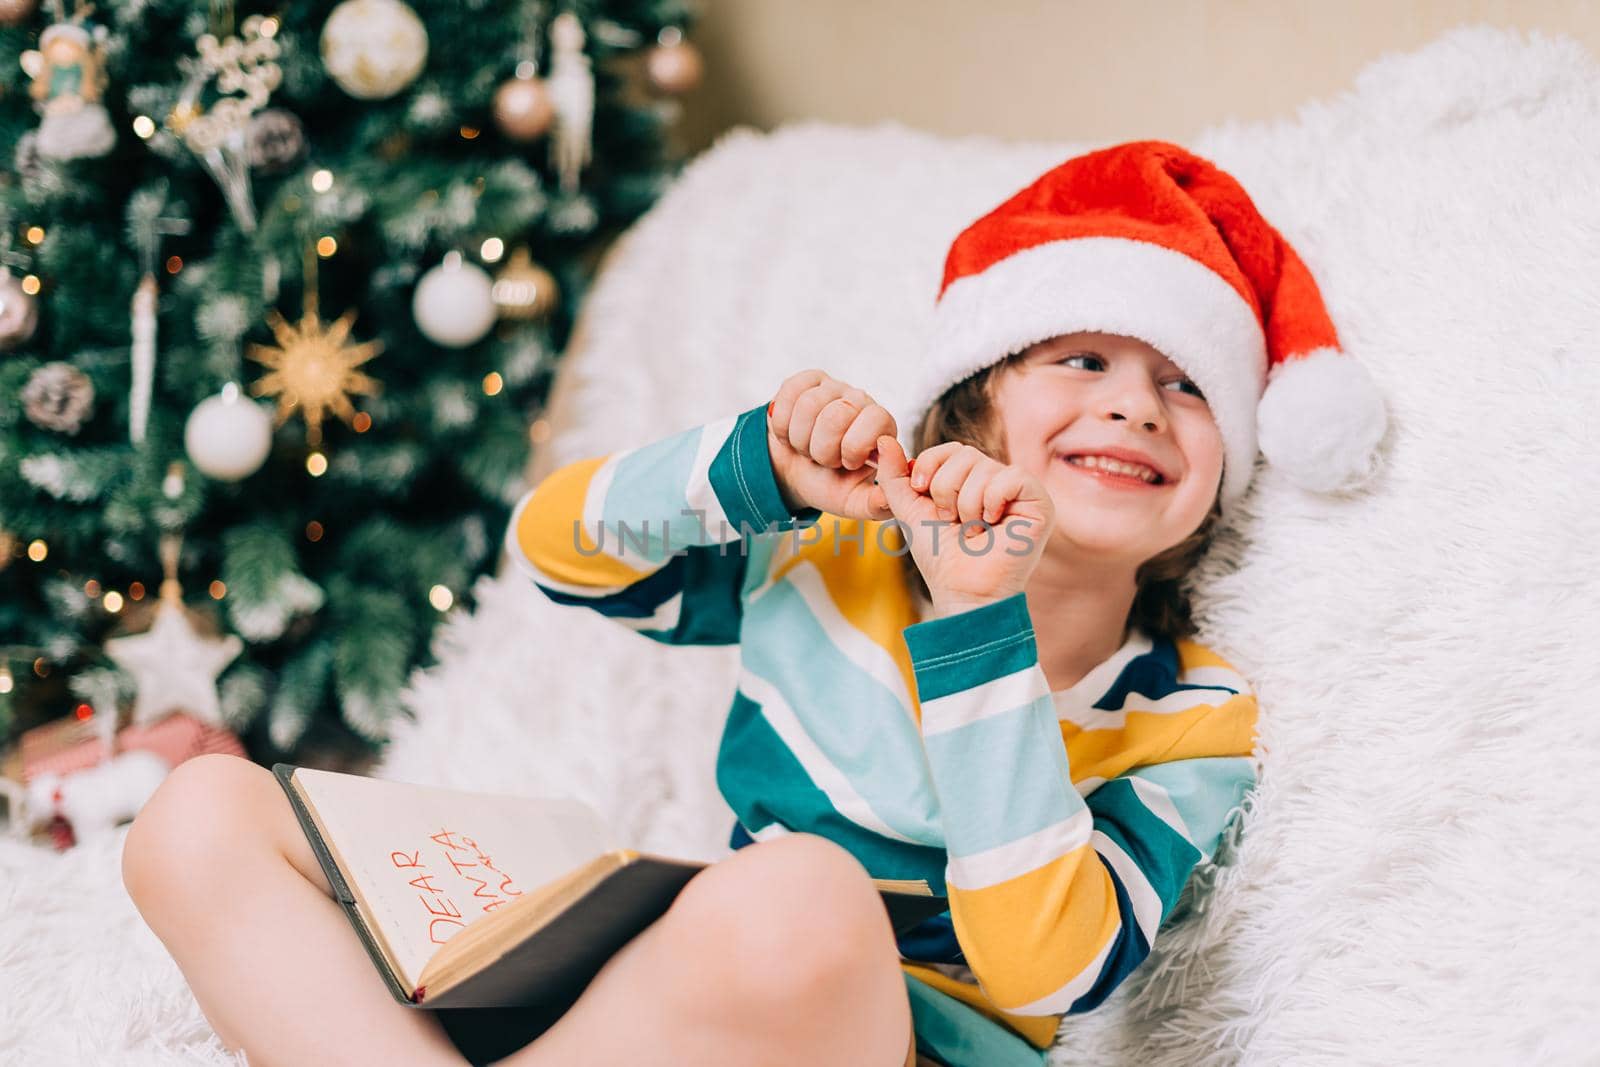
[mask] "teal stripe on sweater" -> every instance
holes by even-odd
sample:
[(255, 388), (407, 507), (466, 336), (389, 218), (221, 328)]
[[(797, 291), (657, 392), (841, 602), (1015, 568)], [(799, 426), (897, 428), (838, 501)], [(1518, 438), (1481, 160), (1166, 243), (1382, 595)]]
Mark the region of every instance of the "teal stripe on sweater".
[(835, 810), (826, 795), (811, 781), (794, 755), (765, 719), (759, 705), (741, 692), (737, 692), (720, 741), (716, 772), (718, 788), (742, 825), (759, 829), (777, 821), (793, 831), (823, 835), (848, 850), (874, 877), (926, 879), (935, 893), (943, 893), (944, 850), (896, 842), (864, 829)]
[(814, 524), (821, 514), (819, 509), (807, 508), (791, 513), (783, 501), (772, 466), (766, 426), (766, 408), (764, 403), (739, 415), (734, 427), (710, 466), (709, 479), (728, 517), (729, 536), (748, 536), (768, 530), (785, 530)]
[[(1095, 789), (1084, 799), (1095, 820), (1095, 828), (1113, 840), (1139, 867), (1162, 902), (1161, 919), (1165, 920), (1175, 905), (1185, 882), (1200, 859), (1200, 853), (1185, 837), (1145, 807), (1135, 793), (1131, 781), (1125, 776), (1118, 776)], [(1144, 930), (1145, 942), (1152, 945), (1157, 931)], [(1135, 917), (1130, 914), (1124, 918), (1132, 923)]]
[(748, 558), (734, 546), (723, 550), (723, 546), (695, 546), (687, 549), (677, 574), (681, 580), (675, 589), (668, 588), (663, 601), (680, 592), (682, 598), (676, 626), (667, 630), (639, 630), (646, 636), (663, 643), (681, 645), (731, 644), (739, 641), (742, 621), (742, 589)]
[(1165, 789), (1188, 829), (1190, 840), (1208, 860), (1213, 855), (1223, 832), (1229, 812), (1238, 805), (1256, 781), (1251, 761), (1244, 757), (1205, 757), (1179, 760), (1131, 769), (1126, 776), (1145, 779)]
[(1045, 1054), (1014, 1034), (967, 1005), (902, 971), (907, 989), (918, 1048), (931, 1053), (953, 1067), (1038, 1067), (1045, 1062)]
[(1019, 592), (1002, 600), (950, 616), (931, 619), (906, 627), (902, 633), (912, 658), (920, 700), (924, 702), (974, 687), (1037, 663), (1037, 648), (1024, 594)]
[(810, 780), (794, 755), (764, 719), (759, 705), (741, 692), (736, 692), (720, 741), (717, 768), (717, 785), (742, 825), (759, 828), (778, 820), (792, 829), (816, 826), (837, 817), (829, 798)]
[(901, 697), (850, 659), (835, 645), (796, 587), (785, 581), (771, 588), (746, 608), (751, 624), (743, 646), (743, 659), (749, 670), (779, 689), (811, 739), (831, 765), (839, 771), (884, 824), (899, 833), (930, 844), (939, 843), (939, 803), (925, 778), (905, 773), (923, 761), (922, 741)]
[(1064, 820), (1082, 808), (1082, 802), (1071, 784), (1069, 763), (1051, 701), (1046, 695), (1019, 707), (923, 739), (943, 814), (948, 849), (953, 856), (968, 856), (1014, 841)]

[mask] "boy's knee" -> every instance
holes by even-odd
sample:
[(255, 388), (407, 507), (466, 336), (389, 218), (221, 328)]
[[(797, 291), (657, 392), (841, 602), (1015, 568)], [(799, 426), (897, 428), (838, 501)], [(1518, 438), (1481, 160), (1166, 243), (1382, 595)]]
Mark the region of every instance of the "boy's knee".
[(690, 942), (719, 946), (707, 965), (720, 969), (719, 981), (745, 998), (751, 1012), (771, 1008), (781, 1015), (802, 1004), (837, 996), (876, 968), (886, 968), (899, 958), (886, 912), (866, 870), (846, 849), (819, 835), (797, 833), (749, 846), (696, 876), (672, 906)]
[(174, 768), (141, 808), (126, 833), (121, 856), (121, 873), (124, 886), (133, 899), (158, 890), (173, 872), (186, 879), (194, 879), (210, 857), (215, 857), (224, 846), (236, 842), (262, 784), (259, 775), (271, 773), (242, 757), (218, 753), (191, 757)]

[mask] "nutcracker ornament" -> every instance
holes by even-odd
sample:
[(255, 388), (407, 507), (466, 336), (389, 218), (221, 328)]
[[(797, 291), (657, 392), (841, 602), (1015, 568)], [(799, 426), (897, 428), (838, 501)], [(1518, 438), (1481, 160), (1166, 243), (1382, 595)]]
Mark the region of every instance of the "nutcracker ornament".
[(43, 30), (38, 49), (24, 52), (20, 57), (21, 65), (31, 79), (29, 94), (42, 117), (34, 146), (41, 156), (61, 160), (102, 156), (115, 144), (115, 133), (106, 110), (101, 101), (106, 82), (103, 59), (107, 33), (104, 26), (87, 27), (83, 22), (89, 10), (81, 3), (71, 20), (65, 19), (60, 0), (55, 5), (58, 21)]
[(553, 49), (552, 69), (548, 79), (548, 91), (555, 109), (556, 131), (552, 146), (552, 163), (558, 174), (561, 191), (569, 197), (577, 192), (580, 172), (590, 161), (592, 152), (591, 133), (595, 102), (595, 85), (590, 60), (584, 52), (585, 32), (577, 16), (571, 12), (563, 12), (553, 20), (550, 30)]

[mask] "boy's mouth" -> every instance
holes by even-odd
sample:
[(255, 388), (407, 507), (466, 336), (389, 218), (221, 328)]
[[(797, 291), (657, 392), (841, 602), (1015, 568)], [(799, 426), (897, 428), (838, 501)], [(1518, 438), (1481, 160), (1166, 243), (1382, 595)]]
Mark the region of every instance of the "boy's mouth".
[(1083, 473), (1112, 484), (1123, 484), (1155, 488), (1167, 484), (1160, 473), (1145, 465), (1128, 463), (1099, 456), (1074, 454), (1060, 457), (1066, 464)]

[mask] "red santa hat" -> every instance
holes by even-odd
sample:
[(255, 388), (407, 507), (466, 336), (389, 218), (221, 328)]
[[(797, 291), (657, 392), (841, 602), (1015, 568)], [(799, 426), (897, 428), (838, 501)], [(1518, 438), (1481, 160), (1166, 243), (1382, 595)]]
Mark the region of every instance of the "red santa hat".
[(1363, 366), (1343, 352), (1313, 277), (1285, 239), (1263, 219), (1240, 184), (1217, 166), (1172, 143), (1140, 140), (1095, 151), (1060, 163), (961, 232), (949, 249), (937, 304), (931, 357), (919, 369), (907, 409), (914, 428), (946, 388), (1034, 343), (1066, 332), (1097, 331), (1136, 337), (1158, 349), (1187, 373), (1207, 399), (1224, 443), (1223, 505), (1242, 497), (1252, 477), (1257, 448), (1298, 487), (1322, 493), (1354, 488), (1370, 478), (1388, 419), (1381, 394)]

